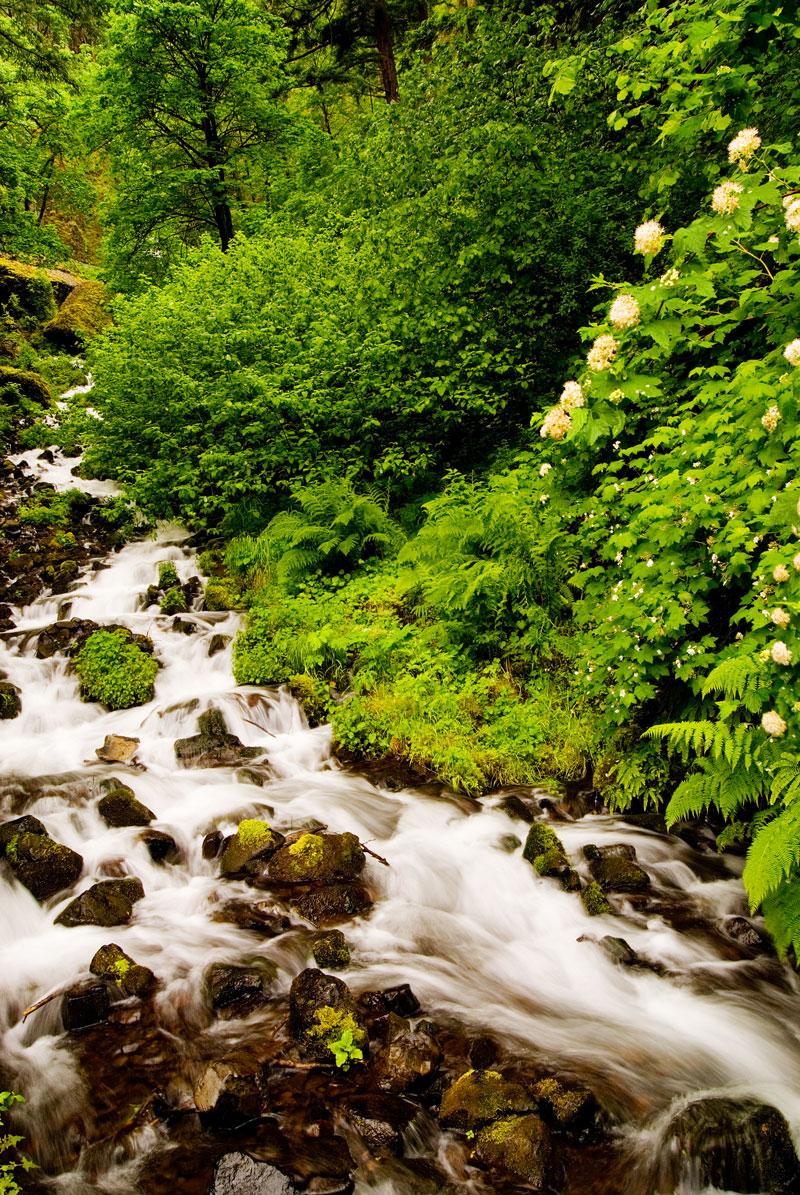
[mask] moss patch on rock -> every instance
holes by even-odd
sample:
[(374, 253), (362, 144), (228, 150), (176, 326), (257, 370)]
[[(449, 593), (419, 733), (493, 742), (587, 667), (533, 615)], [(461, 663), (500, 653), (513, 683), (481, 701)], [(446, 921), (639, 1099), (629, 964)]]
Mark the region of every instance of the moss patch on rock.
[(42, 335), (49, 344), (68, 352), (79, 352), (87, 342), (105, 329), (112, 322), (108, 306), (108, 294), (101, 282), (86, 280), (79, 283), (66, 298), (56, 314), (45, 326)]
[(6, 720), (14, 718), (20, 714), (22, 706), (21, 702), (20, 691), (16, 686), (6, 681), (0, 681), (0, 720)]
[(552, 1152), (552, 1146), (548, 1127), (535, 1114), (501, 1119), (481, 1129), (477, 1135), (475, 1155), (486, 1165), (493, 1169), (498, 1168), (536, 1189), (546, 1187)]
[(523, 849), (523, 857), (532, 864), (537, 874), (544, 876), (559, 875), (569, 870), (569, 860), (564, 847), (557, 835), (549, 825), (538, 822), (532, 825), (528, 833)]
[(5, 404), (13, 405), (17, 396), (27, 399), (39, 406), (48, 407), (52, 401), (52, 393), (45, 379), (38, 373), (28, 370), (20, 369), (4, 365), (0, 367), (0, 396)]
[(96, 700), (112, 710), (129, 708), (153, 700), (154, 684), (159, 665), (156, 659), (131, 640), (127, 634), (100, 630), (90, 635), (75, 659), (75, 667), (81, 681), (81, 694), (84, 700)]
[(151, 970), (137, 963), (116, 944), (112, 943), (99, 948), (90, 962), (90, 970), (92, 974), (109, 980), (117, 986), (125, 995), (143, 997), (149, 993), (155, 984), (155, 976)]
[(55, 311), (55, 301), (52, 284), (44, 271), (0, 255), (0, 311), (22, 327), (28, 329), (35, 328), (49, 320)]
[(263, 865), (283, 844), (284, 838), (265, 821), (258, 819), (245, 819), (239, 823), (236, 833), (227, 840), (224, 846), (220, 861), (221, 874), (227, 876), (254, 874), (262, 870)]
[(353, 881), (360, 875), (365, 863), (365, 854), (356, 835), (346, 832), (341, 834), (305, 833), (295, 841), (281, 848), (270, 861), (267, 871), (268, 878), (277, 884), (314, 883), (331, 884), (341, 881)]
[(597, 881), (592, 881), (581, 891), (581, 899), (586, 913), (590, 916), (603, 915), (612, 911), (611, 906), (606, 897), (600, 885)]
[(444, 1092), (440, 1105), (439, 1120), (447, 1127), (465, 1130), (473, 1130), (504, 1115), (534, 1111), (536, 1102), (519, 1083), (505, 1079), (499, 1072), (492, 1070), (470, 1070), (465, 1073)]
[(185, 613), (188, 609), (188, 605), (184, 594), (181, 588), (174, 586), (166, 591), (160, 599), (159, 606), (161, 613), (168, 615), (172, 615), (180, 613)]

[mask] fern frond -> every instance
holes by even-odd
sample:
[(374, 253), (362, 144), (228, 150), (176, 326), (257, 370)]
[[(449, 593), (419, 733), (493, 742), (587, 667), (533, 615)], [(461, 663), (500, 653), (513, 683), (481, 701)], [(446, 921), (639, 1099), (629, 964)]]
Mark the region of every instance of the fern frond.
[(743, 880), (748, 893), (751, 907), (753, 911), (788, 878), (800, 860), (800, 806), (791, 805), (762, 827), (750, 846), (743, 874)]

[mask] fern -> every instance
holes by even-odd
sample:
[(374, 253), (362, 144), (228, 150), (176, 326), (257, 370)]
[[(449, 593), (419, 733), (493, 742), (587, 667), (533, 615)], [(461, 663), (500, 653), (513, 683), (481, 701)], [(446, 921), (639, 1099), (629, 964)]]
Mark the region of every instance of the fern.
[(790, 947), (797, 958), (800, 958), (800, 877), (793, 872), (780, 886), (777, 890), (764, 899), (762, 910), (766, 926), (781, 956), (785, 955)]
[(749, 849), (743, 875), (752, 910), (757, 909), (769, 896), (773, 895), (792, 874), (800, 859), (800, 805), (790, 805), (766, 824), (762, 824)]
[(754, 682), (763, 676), (763, 664), (753, 655), (735, 655), (724, 660), (711, 670), (703, 683), (701, 691), (704, 697), (712, 693), (720, 693), (726, 698), (742, 698), (749, 688), (754, 687)]

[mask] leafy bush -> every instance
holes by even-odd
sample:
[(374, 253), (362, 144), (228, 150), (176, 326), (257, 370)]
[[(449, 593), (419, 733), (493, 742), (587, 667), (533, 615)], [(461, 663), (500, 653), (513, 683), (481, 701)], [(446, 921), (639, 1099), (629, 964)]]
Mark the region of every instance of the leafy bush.
[(36, 500), (20, 505), (16, 514), (21, 523), (42, 527), (65, 528), (77, 513), (88, 508), (90, 501), (85, 493), (75, 489), (60, 492), (42, 487), (36, 491)]
[(157, 660), (122, 631), (101, 631), (91, 634), (75, 659), (75, 667), (81, 682), (81, 693), (85, 699), (98, 701), (113, 710), (129, 708), (152, 700), (154, 695), (154, 682), (159, 666)]
[[(4, 1133), (0, 1135), (0, 1195), (22, 1195), (22, 1190), (15, 1178), (15, 1171), (20, 1170), (26, 1172), (37, 1167), (35, 1163), (25, 1155), (19, 1155), (19, 1161), (7, 1160), (1, 1155), (6, 1155), (9, 1150), (16, 1150), (25, 1138), (16, 1134)], [(5, 1091), (0, 1091), (0, 1113), (5, 1113), (16, 1103), (24, 1102), (23, 1097), (16, 1093)], [(4, 1124), (2, 1117), (0, 1117), (0, 1129)]]

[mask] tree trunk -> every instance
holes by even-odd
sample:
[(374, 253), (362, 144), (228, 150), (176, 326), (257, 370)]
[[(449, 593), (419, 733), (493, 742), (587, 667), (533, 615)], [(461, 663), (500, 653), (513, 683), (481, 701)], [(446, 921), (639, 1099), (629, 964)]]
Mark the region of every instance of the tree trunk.
[(223, 198), (214, 204), (214, 217), (217, 228), (221, 246), (223, 252), (226, 252), (233, 237), (234, 233), (231, 210), (228, 204)]
[(209, 191), (216, 225), (222, 250), (226, 253), (234, 234), (232, 216), (228, 197), (223, 160), (224, 156), (218, 133), (215, 116), (208, 111), (202, 122), (206, 148), (205, 159), (209, 167), (214, 173), (209, 185)]
[(381, 76), (384, 93), (387, 102), (395, 102), (398, 98), (398, 85), (396, 65), (391, 35), (388, 9), (384, 0), (377, 0), (374, 10), (374, 26), (376, 45), (379, 57)]

